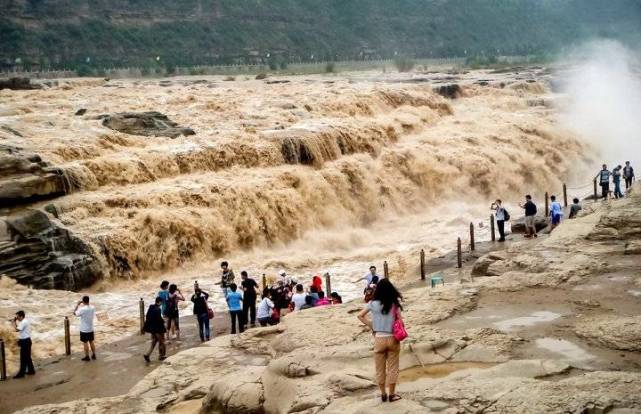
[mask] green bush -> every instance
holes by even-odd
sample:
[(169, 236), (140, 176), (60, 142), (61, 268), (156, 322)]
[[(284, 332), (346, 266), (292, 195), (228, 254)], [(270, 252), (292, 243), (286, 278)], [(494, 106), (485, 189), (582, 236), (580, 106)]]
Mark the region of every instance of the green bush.
[(76, 72), (77, 76), (82, 77), (88, 77), (93, 75), (94, 73), (93, 69), (89, 66), (85, 64), (79, 66), (76, 70)]
[(335, 73), (336, 69), (336, 66), (334, 62), (327, 62), (327, 64), (325, 66), (325, 72), (328, 73)]
[(397, 57), (394, 61), (395, 66), (399, 72), (407, 72), (411, 71), (414, 67), (416, 62), (412, 59), (407, 57)]

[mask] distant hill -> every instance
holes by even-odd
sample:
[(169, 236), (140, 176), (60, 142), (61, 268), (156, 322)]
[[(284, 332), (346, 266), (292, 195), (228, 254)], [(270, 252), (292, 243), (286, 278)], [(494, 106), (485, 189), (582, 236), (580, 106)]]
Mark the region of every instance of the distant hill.
[(0, 0), (0, 67), (25, 66), (59, 67), (165, 66), (225, 63), (281, 63), (296, 61), (362, 59), (396, 56), (437, 57), (507, 54), (517, 55), (549, 52), (593, 36), (620, 38), (633, 44), (641, 40), (641, 1), (637, 0)]

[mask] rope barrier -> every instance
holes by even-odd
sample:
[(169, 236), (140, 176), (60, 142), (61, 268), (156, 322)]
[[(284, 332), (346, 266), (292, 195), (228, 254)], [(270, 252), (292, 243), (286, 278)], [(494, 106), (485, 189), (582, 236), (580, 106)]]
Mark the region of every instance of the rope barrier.
[(579, 190), (587, 187), (593, 185), (593, 181), (592, 181), (587, 184), (576, 187), (567, 187), (568, 190)]

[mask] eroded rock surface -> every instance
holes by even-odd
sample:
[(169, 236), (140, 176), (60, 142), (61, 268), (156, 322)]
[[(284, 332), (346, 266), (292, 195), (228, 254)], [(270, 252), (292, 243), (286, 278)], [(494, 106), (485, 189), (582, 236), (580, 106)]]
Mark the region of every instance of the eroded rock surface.
[(102, 271), (88, 246), (60, 225), (52, 221), (45, 212), (34, 209), (28, 209), (18, 213), (6, 216), (0, 216), (0, 273), (8, 276), (16, 280), (20, 283), (42, 289), (56, 289), (75, 290), (89, 286), (102, 276)]
[(62, 169), (50, 166), (37, 155), (24, 153), (18, 148), (0, 145), (0, 207), (4, 207), (27, 203), (37, 200), (53, 198), (63, 195), (71, 191), (72, 186)]
[(195, 131), (191, 128), (183, 127), (172, 121), (165, 115), (159, 112), (150, 111), (138, 113), (128, 112), (102, 116), (102, 125), (107, 127), (127, 134), (147, 136), (161, 136), (173, 138), (183, 135), (195, 135)]

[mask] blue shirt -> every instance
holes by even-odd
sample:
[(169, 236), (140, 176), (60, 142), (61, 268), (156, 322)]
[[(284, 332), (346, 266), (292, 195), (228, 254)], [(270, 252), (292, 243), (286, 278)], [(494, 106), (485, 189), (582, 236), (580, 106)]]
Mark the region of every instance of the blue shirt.
[(160, 297), (162, 300), (161, 307), (161, 311), (162, 315), (166, 315), (167, 311), (167, 306), (169, 299), (169, 292), (166, 290), (162, 290), (158, 293), (157, 297)]
[(563, 215), (563, 211), (562, 207), (560, 203), (555, 201), (556, 202), (552, 202), (550, 206), (550, 212), (552, 216), (559, 216)]
[(242, 306), (241, 303), (243, 298), (241, 293), (237, 291), (235, 292), (229, 292), (227, 295), (227, 300), (230, 311), (237, 311), (242, 310)]

